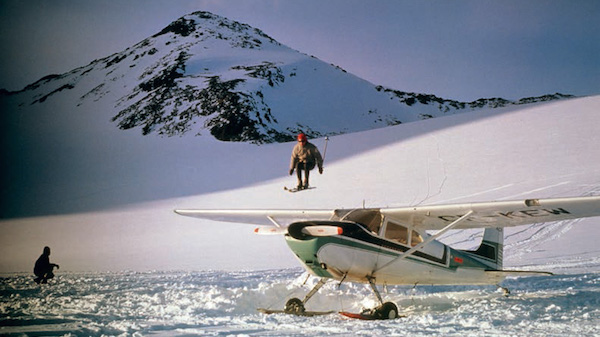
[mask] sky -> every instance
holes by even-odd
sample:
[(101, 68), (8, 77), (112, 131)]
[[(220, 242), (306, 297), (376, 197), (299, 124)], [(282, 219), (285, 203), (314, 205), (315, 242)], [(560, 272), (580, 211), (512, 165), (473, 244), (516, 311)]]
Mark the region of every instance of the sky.
[(344, 69), (375, 84), (398, 90), (434, 94), (443, 98), (469, 101), (485, 97), (523, 98), (558, 92), (577, 95), (600, 94), (600, 2), (593, 0), (428, 1), (384, 0), (368, 1), (346, 0), (183, 0), (177, 1), (141, 0), (122, 1), (56, 0), (51, 1), (31, 0), (1, 0), (0, 6), (0, 87), (14, 92), (49, 74), (60, 74), (120, 51), (152, 35), (183, 15), (200, 10), (208, 11), (258, 28), (281, 43)]

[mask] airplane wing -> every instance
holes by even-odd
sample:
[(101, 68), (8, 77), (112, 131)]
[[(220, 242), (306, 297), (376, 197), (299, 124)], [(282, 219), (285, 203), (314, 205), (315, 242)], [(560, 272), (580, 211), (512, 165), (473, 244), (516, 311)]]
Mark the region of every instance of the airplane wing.
[(230, 210), (175, 210), (175, 213), (186, 216), (217, 221), (250, 224), (275, 226), (278, 227), (287, 227), (291, 222), (306, 220), (330, 220), (334, 213), (334, 210), (270, 210), (266, 209), (262, 210), (247, 210), (234, 209)]
[[(392, 218), (401, 223), (428, 230), (440, 230), (452, 223), (460, 219), (456, 225), (451, 229), (462, 229), (496, 227), (510, 227), (536, 223), (549, 222), (587, 217), (600, 216), (600, 197), (585, 197), (550, 199), (530, 199), (515, 201), (490, 202), (411, 207), (372, 209), (387, 217)], [(201, 210), (175, 210), (176, 214), (217, 221), (273, 226), (283, 228), (296, 221), (317, 220), (330, 220), (337, 214), (344, 214), (353, 210), (271, 210), (267, 209), (257, 210)], [(462, 220), (460, 218), (470, 212), (473, 212)]]
[(600, 197), (591, 197), (562, 198), (552, 199), (530, 199), (515, 201), (490, 202), (463, 204), (414, 207), (392, 208), (381, 209), (382, 214), (403, 223), (428, 230), (439, 230), (471, 211), (474, 212), (453, 229), (485, 228), (490, 227), (510, 227), (536, 223), (549, 222), (589, 217), (600, 216)]

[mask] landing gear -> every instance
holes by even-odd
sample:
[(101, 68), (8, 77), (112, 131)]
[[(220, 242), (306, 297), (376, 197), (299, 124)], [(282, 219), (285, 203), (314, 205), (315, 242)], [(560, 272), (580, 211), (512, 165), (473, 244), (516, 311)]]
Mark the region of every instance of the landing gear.
[(398, 312), (398, 308), (395, 303), (390, 302), (386, 302), (375, 308), (371, 309), (367, 309), (360, 313), (360, 317), (355, 317), (368, 320), (382, 320), (395, 319), (400, 317)]
[(384, 303), (375, 283), (375, 279), (371, 277), (367, 277), (370, 286), (379, 301), (380, 305), (374, 308), (370, 309), (363, 310), (360, 314), (351, 313), (347, 312), (341, 312), (339, 313), (347, 317), (360, 319), (367, 320), (380, 320), (395, 319), (400, 317), (399, 312), (397, 305), (391, 302), (386, 302)]
[(298, 298), (293, 298), (287, 301), (284, 311), (287, 313), (297, 314), (301, 314), (305, 312), (305, 308), (304, 306), (309, 299), (316, 294), (319, 290), (328, 280), (322, 277), (317, 284), (313, 288), (305, 297), (301, 302)]
[(382, 298), (377, 288), (375, 283), (375, 279), (369, 276), (367, 279), (371, 288), (375, 294), (378, 300), (381, 305), (373, 309), (367, 310), (375, 319), (395, 319), (399, 317), (398, 311), (398, 307), (394, 303), (390, 302), (386, 302), (384, 303)]
[[(383, 302), (382, 298), (376, 286), (374, 278), (367, 278), (372, 289), (378, 300), (380, 305), (374, 308), (365, 310), (358, 314), (357, 313), (341, 312), (339, 313), (347, 317), (368, 320), (380, 320), (395, 319), (401, 317), (397, 305), (391, 302)], [(327, 278), (322, 278), (304, 298), (303, 300), (296, 298), (292, 298), (287, 301), (283, 310), (277, 310), (258, 308), (259, 311), (266, 314), (281, 313), (302, 316), (310, 316), (325, 315), (333, 313), (335, 311), (325, 311), (321, 312), (315, 311), (308, 311), (305, 309), (305, 305), (310, 298), (312, 298), (327, 281)]]
[(287, 301), (284, 310), (277, 310), (265, 309), (259, 308), (258, 310), (263, 313), (267, 314), (278, 313), (282, 313), (295, 315), (302, 316), (310, 316), (325, 315), (333, 313), (335, 311), (326, 311), (322, 312), (312, 311), (308, 311), (305, 309), (305, 305), (308, 300), (317, 293), (322, 286), (328, 281), (323, 277), (315, 286), (305, 297), (302, 301), (298, 298), (293, 298)]
[(288, 300), (284, 308), (284, 312), (290, 314), (300, 315), (304, 313), (305, 309), (304, 302), (297, 298), (293, 298), (289, 300)]
[(376, 309), (376, 314), (383, 319), (395, 319), (400, 317), (399, 314), (398, 308), (395, 303), (390, 302), (386, 302), (380, 307)]

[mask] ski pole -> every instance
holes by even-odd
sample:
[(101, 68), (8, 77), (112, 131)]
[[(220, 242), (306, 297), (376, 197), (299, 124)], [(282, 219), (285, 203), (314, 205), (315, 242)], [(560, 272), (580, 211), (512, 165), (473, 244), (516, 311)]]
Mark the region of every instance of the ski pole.
[(323, 154), (322, 161), (324, 164), (327, 149), (327, 145), (329, 140), (329, 138), (330, 137), (326, 136), (325, 141), (324, 151)]

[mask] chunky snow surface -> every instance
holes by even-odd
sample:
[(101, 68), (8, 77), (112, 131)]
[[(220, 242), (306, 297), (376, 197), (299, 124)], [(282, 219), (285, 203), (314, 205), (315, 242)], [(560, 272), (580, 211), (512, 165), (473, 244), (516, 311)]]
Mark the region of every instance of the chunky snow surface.
[[(257, 312), (256, 307), (281, 308), (287, 298), (304, 296), (317, 280), (306, 275), (299, 269), (223, 273), (225, 272), (72, 273), (62, 274), (47, 285), (37, 286), (28, 275), (4, 275), (0, 280), (0, 292), (4, 300), (0, 303), (0, 334), (4, 336), (40, 335), (51, 336), (338, 336), (591, 336), (600, 335), (600, 274), (590, 274), (512, 279), (503, 283), (513, 291), (508, 298), (494, 287), (388, 287), (383, 297), (397, 303), (406, 317), (389, 321), (360, 321), (345, 318), (337, 314), (318, 317), (299, 317), (280, 314), (264, 315)], [(314, 310), (360, 311), (364, 307), (372, 307), (376, 301), (368, 286), (330, 282), (308, 302), (307, 308)]]

